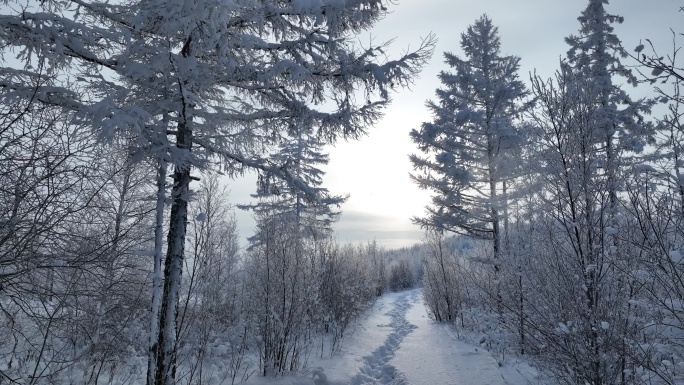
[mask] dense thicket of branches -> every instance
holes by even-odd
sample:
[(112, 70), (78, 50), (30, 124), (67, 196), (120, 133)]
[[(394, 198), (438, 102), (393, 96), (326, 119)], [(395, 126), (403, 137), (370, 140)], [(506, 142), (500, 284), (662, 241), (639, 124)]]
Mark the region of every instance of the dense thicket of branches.
[[(388, 12), (389, 0), (363, 0), (350, 2), (216, 1), (55, 1), (11, 0), (5, 3), (0, 20), (0, 281), (0, 328), (4, 337), (0, 342), (0, 383), (48, 383), (70, 378), (89, 383), (127, 382), (143, 373), (148, 384), (206, 383), (224, 375), (237, 382), (252, 373), (249, 358), (260, 348), (263, 373), (295, 370), (317, 335), (334, 334), (333, 345), (338, 344), (346, 326), (385, 284), (383, 272), (363, 267), (358, 253), (344, 252), (331, 241), (329, 227), (337, 214), (327, 206), (343, 202), (320, 187), (320, 175), (299, 165), (297, 156), (317, 162), (326, 156), (315, 151), (340, 139), (359, 139), (381, 116), (392, 92), (410, 84), (432, 53), (434, 37), (423, 40), (418, 49), (395, 58), (381, 55), (386, 45), (360, 47), (353, 36), (369, 29)], [(231, 177), (255, 169), (295, 201), (289, 208), (261, 225), (264, 243), (246, 254), (238, 252), (236, 226), (216, 173)], [(286, 292), (295, 308), (266, 314), (252, 308), (261, 300), (281, 303)], [(340, 281), (331, 289), (317, 280), (332, 269), (336, 272), (327, 282)], [(310, 238), (288, 237), (305, 229)], [(271, 346), (259, 333), (279, 339)]]
[[(516, 196), (500, 214), (502, 223), (506, 223), (503, 253), (493, 241), (444, 237), (444, 227), (423, 222), (438, 232), (429, 232), (424, 248), (424, 279), (426, 304), (435, 320), (447, 321), (478, 333), (478, 340), (503, 357), (508, 350), (529, 356), (546, 376), (546, 381), (567, 384), (676, 384), (684, 380), (679, 364), (684, 362), (682, 309), (682, 269), (684, 240), (681, 159), (680, 71), (676, 63), (676, 53), (668, 58), (645, 56), (644, 46), (637, 47), (634, 57), (642, 62), (640, 81), (624, 63), (630, 55), (613, 32), (612, 24), (623, 20), (608, 13), (606, 0), (591, 0), (579, 18), (579, 34), (565, 39), (571, 47), (552, 80), (533, 75), (529, 81), (535, 107), (514, 121), (525, 140), (519, 145), (518, 162), (507, 170), (508, 193)], [(656, 102), (649, 100), (631, 100), (621, 83), (653, 82), (658, 79), (673, 85), (673, 91), (656, 88), (658, 101), (668, 106), (668, 114), (662, 118), (644, 119)], [(461, 122), (464, 108), (443, 101), (438, 114), (439, 123), (451, 130)], [(454, 205), (450, 210), (463, 210), (455, 219), (471, 214), (482, 217), (481, 212), (450, 198)], [(436, 151), (426, 153), (439, 161), (447, 158)], [(428, 218), (434, 218), (435, 208), (428, 209)], [(439, 184), (440, 189), (449, 190), (449, 184)], [(445, 118), (448, 109), (453, 117)]]
[[(70, 155), (48, 135), (41, 139), (51, 144), (49, 153), (61, 164), (54, 176), (39, 174), (40, 169), (25, 166), (24, 190), (15, 189), (2, 198), (16, 201), (16, 229), (44, 224), (28, 220), (43, 214), (40, 209), (26, 207), (55, 185), (55, 193), (43, 198), (57, 203), (45, 206), (59, 215), (57, 223), (46, 223), (39, 233), (17, 231), (4, 234), (2, 293), (0, 329), (5, 337), (0, 343), (2, 382), (25, 383), (62, 382), (115, 383), (144, 380), (146, 375), (149, 326), (151, 260), (155, 209), (154, 167), (143, 170), (138, 163), (134, 169), (125, 151), (113, 153), (110, 145), (101, 161), (90, 158), (97, 146), (93, 141), (84, 153), (75, 147)], [(357, 247), (340, 246), (330, 237), (301, 239), (297, 245), (296, 222), (281, 218), (261, 225), (263, 243), (246, 252), (240, 250), (236, 225), (227, 194), (216, 175), (203, 175), (189, 208), (188, 247), (179, 308), (177, 358), (177, 375), (181, 383), (202, 384), (217, 382), (238, 383), (256, 373), (273, 374), (298, 370), (310, 354), (331, 355), (338, 349), (349, 325), (375, 299), (377, 291), (387, 285), (377, 279), (386, 275), (375, 262), (385, 258), (375, 245)], [(35, 145), (36, 158), (43, 148)], [(96, 160), (100, 166), (98, 171), (91, 167)]]

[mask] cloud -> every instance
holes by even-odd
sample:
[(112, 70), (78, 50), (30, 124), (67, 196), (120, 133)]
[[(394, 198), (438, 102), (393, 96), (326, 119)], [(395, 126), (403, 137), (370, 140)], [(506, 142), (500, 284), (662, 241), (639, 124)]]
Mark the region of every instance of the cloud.
[(375, 240), (380, 244), (388, 248), (397, 248), (411, 246), (420, 242), (423, 235), (423, 231), (419, 227), (412, 224), (409, 219), (400, 219), (388, 216), (356, 211), (343, 211), (340, 221), (336, 223), (334, 227), (339, 241), (344, 242), (360, 243)]

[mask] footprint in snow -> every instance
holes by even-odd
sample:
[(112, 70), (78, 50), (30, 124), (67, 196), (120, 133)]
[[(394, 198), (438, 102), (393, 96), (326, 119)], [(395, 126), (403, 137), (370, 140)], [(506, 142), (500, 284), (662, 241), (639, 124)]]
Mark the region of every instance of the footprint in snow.
[(394, 356), (404, 338), (417, 327), (406, 320), (406, 314), (410, 307), (412, 306), (408, 299), (408, 294), (404, 294), (396, 300), (394, 306), (390, 311), (386, 313), (391, 319), (390, 326), (395, 330), (387, 336), (384, 344), (378, 348), (368, 356), (363, 357), (363, 362), (360, 371), (351, 381), (351, 385), (364, 385), (368, 384), (389, 385), (408, 385), (406, 376), (388, 363)]

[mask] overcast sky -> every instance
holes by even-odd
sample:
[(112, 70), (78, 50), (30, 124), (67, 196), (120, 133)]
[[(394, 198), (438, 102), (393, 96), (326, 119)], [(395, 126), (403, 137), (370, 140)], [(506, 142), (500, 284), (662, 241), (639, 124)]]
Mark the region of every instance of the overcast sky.
[[(392, 12), (367, 35), (358, 38), (365, 44), (371, 36), (376, 43), (394, 39), (390, 55), (396, 56), (409, 47), (417, 47), (422, 37), (434, 32), (438, 39), (434, 56), (411, 89), (395, 94), (383, 120), (361, 141), (339, 143), (329, 148), (331, 160), (326, 170), (325, 186), (334, 194), (350, 194), (350, 198), (342, 207), (342, 217), (335, 227), (338, 239), (343, 242), (361, 242), (375, 239), (390, 249), (420, 242), (423, 232), (411, 224), (410, 217), (422, 215), (430, 197), (429, 192), (419, 190), (409, 179), (411, 168), (408, 155), (417, 151), (409, 136), (409, 132), (432, 118), (424, 105), (427, 99), (433, 98), (435, 89), (441, 87), (436, 74), (448, 68), (443, 62), (443, 52), (448, 51), (462, 56), (460, 48), (460, 34), (485, 12), (499, 28), (502, 54), (521, 56), (520, 78), (527, 82), (530, 72), (534, 71), (547, 78), (556, 70), (559, 59), (568, 49), (563, 38), (578, 31), (579, 25), (577, 18), (588, 2), (582, 0), (401, 0), (391, 8)], [(671, 27), (677, 32), (684, 32), (684, 13), (677, 12), (684, 2), (677, 0), (612, 0), (607, 11), (625, 17), (624, 23), (616, 26), (616, 32), (626, 48), (636, 47), (641, 40), (648, 38), (666, 54), (672, 46)], [(231, 202), (248, 203), (255, 186), (254, 176), (228, 182), (231, 192)], [(242, 239), (252, 234), (254, 223), (249, 213), (237, 212)], [(644, 94), (648, 89), (629, 92)]]

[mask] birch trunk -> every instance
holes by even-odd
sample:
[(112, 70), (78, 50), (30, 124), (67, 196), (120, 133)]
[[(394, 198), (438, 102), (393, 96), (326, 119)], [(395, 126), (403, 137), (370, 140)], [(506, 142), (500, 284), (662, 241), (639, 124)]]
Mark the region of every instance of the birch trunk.
[[(168, 245), (165, 263), (163, 293), (160, 310), (159, 329), (157, 344), (157, 365), (154, 385), (175, 385), (176, 363), (176, 329), (180, 289), (181, 284), (188, 210), (190, 175), (191, 166), (186, 164), (174, 167), (174, 181), (171, 194), (172, 204), (169, 222), (169, 230), (167, 240)], [(187, 121), (179, 124), (176, 136), (176, 146), (191, 151), (192, 141), (192, 133)]]
[(163, 287), (162, 275), (163, 247), (163, 234), (164, 228), (163, 223), (164, 217), (166, 180), (167, 166), (165, 160), (160, 160), (159, 165), (157, 179), (157, 193), (155, 239), (154, 263), (152, 285), (152, 300), (150, 320), (150, 337), (148, 351), (148, 359), (147, 382), (148, 385), (154, 384), (157, 362), (158, 348), (157, 341), (159, 333), (159, 321), (161, 305), (161, 299)]

